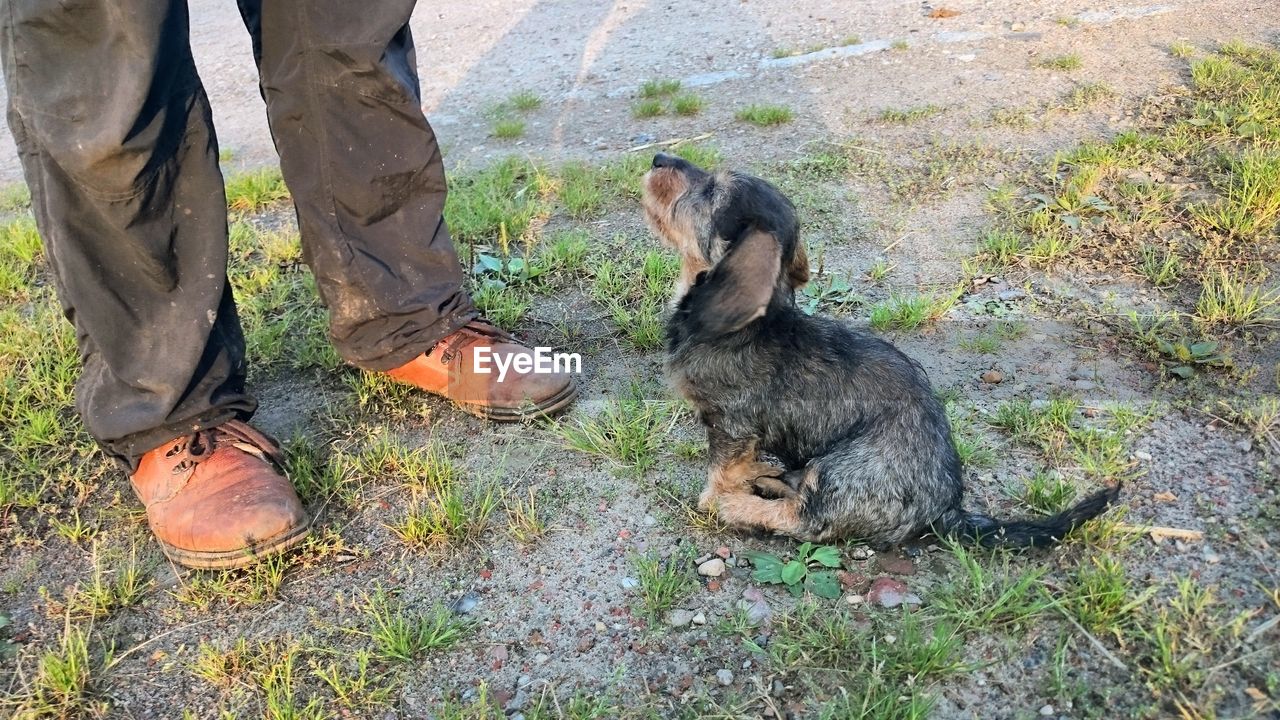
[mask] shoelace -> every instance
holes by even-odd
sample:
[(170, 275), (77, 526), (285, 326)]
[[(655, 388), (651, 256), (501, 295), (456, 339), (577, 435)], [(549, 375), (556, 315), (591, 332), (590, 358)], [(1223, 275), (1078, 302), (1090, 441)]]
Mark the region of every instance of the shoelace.
[(439, 343), (426, 353), (429, 356), (443, 345), (444, 348), (440, 356), (442, 362), (447, 365), (452, 362), (458, 352), (486, 338), (490, 338), (506, 342), (516, 342), (515, 338), (507, 332), (483, 319), (477, 318), (472, 320), (444, 340)]
[(176, 461), (170, 472), (175, 475), (183, 474), (210, 457), (220, 444), (226, 443), (242, 451), (256, 456), (279, 467), (283, 467), (284, 458), (277, 444), (267, 435), (240, 420), (231, 420), (216, 427), (198, 431), (190, 435), (176, 439), (164, 456)]

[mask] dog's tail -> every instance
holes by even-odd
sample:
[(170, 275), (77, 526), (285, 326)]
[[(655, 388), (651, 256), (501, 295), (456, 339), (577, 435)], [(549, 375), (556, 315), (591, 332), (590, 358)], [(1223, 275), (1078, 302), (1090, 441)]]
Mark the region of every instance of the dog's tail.
[(988, 547), (1030, 548), (1057, 544), (1068, 534), (1085, 522), (1103, 513), (1118, 497), (1120, 489), (1118, 485), (1095, 493), (1056, 515), (1037, 519), (1000, 520), (981, 514), (968, 512), (959, 507), (946, 512), (934, 525), (935, 532), (941, 535), (952, 537), (962, 542)]

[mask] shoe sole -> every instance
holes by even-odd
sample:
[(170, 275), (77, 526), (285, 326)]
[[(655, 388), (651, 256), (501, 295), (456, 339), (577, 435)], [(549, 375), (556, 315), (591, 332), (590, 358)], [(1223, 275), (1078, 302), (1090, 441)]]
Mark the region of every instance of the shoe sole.
[(580, 391), (576, 382), (570, 378), (570, 383), (557, 394), (539, 403), (515, 408), (510, 408), (465, 404), (458, 404), (467, 412), (490, 421), (502, 423), (513, 423), (549, 417), (565, 409), (577, 399)]
[(176, 563), (190, 568), (220, 570), (243, 568), (257, 563), (269, 557), (280, 554), (296, 546), (308, 537), (312, 525), (309, 517), (304, 523), (270, 539), (264, 540), (242, 549), (231, 551), (216, 551), (212, 552), (185, 550), (156, 539), (165, 555)]

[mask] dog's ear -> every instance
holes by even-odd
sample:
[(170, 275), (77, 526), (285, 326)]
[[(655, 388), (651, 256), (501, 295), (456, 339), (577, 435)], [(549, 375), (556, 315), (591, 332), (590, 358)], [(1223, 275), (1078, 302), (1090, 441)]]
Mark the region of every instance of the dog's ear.
[(711, 271), (699, 294), (705, 298), (701, 312), (704, 329), (715, 335), (725, 334), (739, 329), (763, 315), (771, 299), (781, 271), (781, 245), (772, 234), (751, 230), (737, 242)]
[(810, 280), (810, 272), (808, 259), (803, 242), (797, 242), (792, 258), (787, 267), (787, 276), (790, 284), (793, 289), (797, 289), (805, 285)]

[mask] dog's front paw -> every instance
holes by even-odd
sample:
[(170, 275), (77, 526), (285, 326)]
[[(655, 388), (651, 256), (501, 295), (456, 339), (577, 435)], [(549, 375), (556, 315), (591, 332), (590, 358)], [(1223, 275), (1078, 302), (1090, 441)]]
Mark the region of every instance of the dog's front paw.
[(712, 485), (708, 484), (701, 493), (698, 502), (698, 509), (703, 512), (712, 512), (715, 508), (715, 501), (718, 494)]

